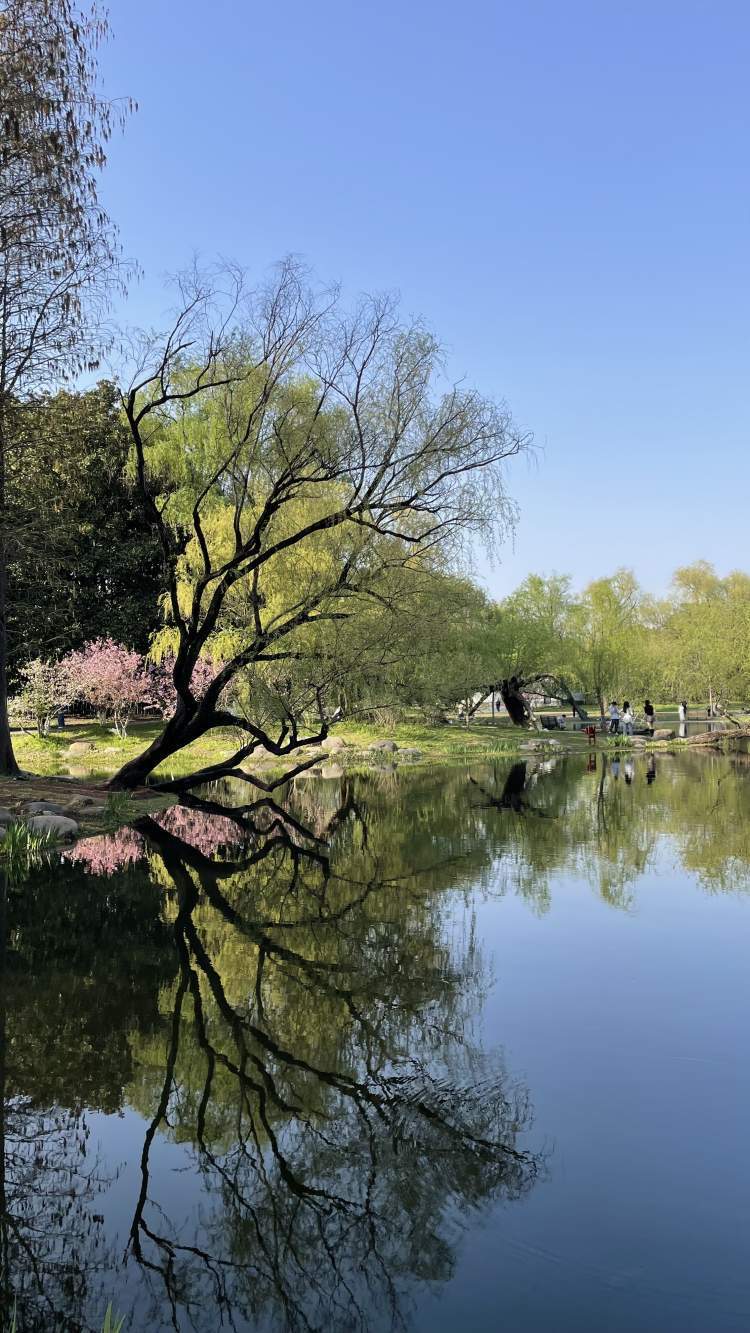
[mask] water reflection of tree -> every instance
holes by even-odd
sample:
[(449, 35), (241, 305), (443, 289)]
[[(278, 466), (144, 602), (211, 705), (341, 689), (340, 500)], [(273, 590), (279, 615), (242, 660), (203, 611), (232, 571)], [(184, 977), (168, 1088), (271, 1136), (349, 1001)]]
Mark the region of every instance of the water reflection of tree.
[(96, 882), (78, 871), (67, 872), (64, 893), (49, 868), (32, 873), (26, 883), (0, 881), (0, 1260), (2, 1267), (0, 1326), (6, 1326), (15, 1307), (18, 1332), (56, 1328), (75, 1330), (99, 1327), (117, 1262), (105, 1239), (99, 1197), (111, 1178), (100, 1165), (90, 1132), (88, 1108), (112, 1110), (122, 1105), (122, 1090), (132, 1068), (127, 1032), (131, 1022), (146, 1028), (156, 1020), (155, 990), (166, 981), (163, 922), (138, 892), (138, 880), (131, 877), (125, 892), (121, 883), (104, 896)]
[[(163, 1281), (177, 1328), (188, 1317), (199, 1327), (207, 1299), (290, 1329), (372, 1327), (378, 1314), (397, 1321), (405, 1288), (417, 1278), (443, 1280), (453, 1268), (457, 1218), (498, 1198), (516, 1198), (532, 1185), (538, 1162), (515, 1145), (530, 1116), (526, 1094), (508, 1079), (499, 1061), (486, 1060), (464, 1039), (465, 963), (446, 946), (423, 883), (378, 877), (357, 858), (324, 864), (313, 841), (300, 843), (281, 820), (270, 839), (265, 828), (239, 859), (216, 861), (149, 821), (139, 827), (172, 887), (173, 930), (180, 971), (171, 999), (161, 1086), (143, 1082), (135, 1096), (154, 1110), (142, 1158), (142, 1187), (131, 1236), (134, 1255)], [(155, 1134), (166, 1129), (193, 1142), (211, 1201), (193, 1238), (180, 1238), (166, 1223), (161, 1201), (152, 1197), (150, 1158)]]
[[(643, 759), (630, 785), (600, 758), (594, 773), (576, 759), (530, 760), (508, 787), (509, 765), (479, 766), (472, 773), (494, 804), (468, 782), (465, 770), (375, 775), (296, 785), (283, 808), (269, 800), (250, 810), (227, 790), (111, 839), (84, 844), (54, 878), (40, 873), (10, 897), (0, 985), (5, 1166), (2, 1223), (4, 1297), (20, 1291), (19, 1329), (95, 1327), (108, 1297), (120, 1294), (120, 1255), (104, 1254), (98, 1190), (103, 1178), (85, 1135), (85, 1107), (117, 1112), (129, 1101), (149, 1122), (130, 1254), (149, 1272), (153, 1302), (139, 1326), (207, 1327), (214, 1315), (296, 1327), (354, 1327), (396, 1319), (415, 1280), (442, 1280), (454, 1265), (459, 1221), (499, 1198), (514, 1198), (530, 1186), (539, 1163), (518, 1153), (529, 1112), (525, 1093), (472, 1042), (472, 1023), (488, 976), (480, 942), (454, 906), (461, 894), (519, 892), (543, 911), (555, 874), (570, 870), (587, 877), (607, 902), (628, 907), (632, 885), (665, 843), (710, 891), (736, 889), (749, 879), (748, 769), (739, 761), (701, 755), (658, 758), (657, 782), (648, 784)], [(162, 1172), (152, 1168), (156, 1139), (164, 1134), (184, 1144), (202, 1184), (201, 1206), (191, 1231), (169, 1213)]]

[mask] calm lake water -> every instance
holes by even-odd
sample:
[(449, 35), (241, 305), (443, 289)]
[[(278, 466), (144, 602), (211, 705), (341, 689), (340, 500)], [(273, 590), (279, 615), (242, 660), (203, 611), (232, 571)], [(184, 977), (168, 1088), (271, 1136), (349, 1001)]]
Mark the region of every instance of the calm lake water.
[(298, 783), (285, 808), (222, 814), (222, 802), (248, 800), (242, 791), (213, 791), (198, 805), (77, 846), (62, 867), (6, 886), (2, 960), (2, 1292), (7, 1318), (16, 1292), (18, 1330), (98, 1328), (110, 1298), (130, 1330), (391, 1330), (532, 1333), (719, 1333), (750, 1328), (750, 1221), (748, 1019), (750, 1012), (750, 761), (703, 754), (621, 762), (583, 757), (428, 772), (416, 770)]

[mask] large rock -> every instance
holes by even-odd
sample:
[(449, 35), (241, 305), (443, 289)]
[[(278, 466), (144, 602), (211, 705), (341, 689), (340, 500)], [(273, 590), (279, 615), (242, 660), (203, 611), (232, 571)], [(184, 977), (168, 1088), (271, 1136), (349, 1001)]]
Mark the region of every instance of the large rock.
[(344, 775), (344, 770), (342, 766), (336, 763), (330, 763), (322, 766), (320, 773), (321, 777), (325, 779), (341, 779)]
[(27, 821), (28, 827), (32, 832), (52, 834), (56, 839), (63, 840), (77, 836), (79, 829), (78, 823), (74, 820), (60, 815), (50, 814), (35, 815)]
[(658, 728), (653, 733), (653, 740), (664, 741), (675, 739), (675, 732), (673, 729), (665, 728)]
[(368, 748), (371, 752), (394, 753), (400, 748), (393, 740), (378, 740), (371, 743)]
[(86, 811), (92, 814), (102, 812), (106, 807), (105, 803), (90, 796), (86, 795), (79, 795), (68, 802), (61, 809), (55, 808), (55, 813), (60, 813), (68, 815), (80, 813)]
[(42, 814), (65, 815), (66, 811), (65, 807), (50, 800), (38, 800), (24, 803), (22, 808), (25, 816), (32, 816)]
[(95, 746), (93, 742), (81, 740), (70, 743), (66, 751), (66, 755), (73, 757), (85, 754), (94, 750)]
[(422, 757), (422, 752), (416, 748), (404, 748), (399, 751), (399, 759), (405, 762), (418, 762)]
[(338, 736), (329, 736), (322, 741), (322, 746), (325, 750), (330, 752), (339, 751), (347, 747), (347, 742), (342, 738)]
[(17, 817), (9, 810), (5, 808), (0, 808), (0, 827), (14, 822)]

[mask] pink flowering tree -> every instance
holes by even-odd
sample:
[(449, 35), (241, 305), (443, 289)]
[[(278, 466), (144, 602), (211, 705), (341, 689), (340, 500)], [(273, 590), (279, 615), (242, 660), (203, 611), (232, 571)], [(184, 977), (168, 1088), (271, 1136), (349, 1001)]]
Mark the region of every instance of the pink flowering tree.
[[(150, 702), (157, 707), (165, 720), (173, 715), (177, 707), (178, 697), (173, 678), (175, 658), (170, 654), (148, 668)], [(195, 698), (200, 700), (221, 669), (222, 664), (199, 658), (195, 664), (191, 676), (190, 687)]]
[(111, 721), (117, 734), (122, 737), (126, 735), (128, 723), (136, 706), (149, 700), (150, 689), (147, 671), (141, 655), (112, 640), (102, 638), (88, 643), (80, 650), (67, 655), (65, 662), (75, 687), (75, 695), (95, 708), (101, 719)]

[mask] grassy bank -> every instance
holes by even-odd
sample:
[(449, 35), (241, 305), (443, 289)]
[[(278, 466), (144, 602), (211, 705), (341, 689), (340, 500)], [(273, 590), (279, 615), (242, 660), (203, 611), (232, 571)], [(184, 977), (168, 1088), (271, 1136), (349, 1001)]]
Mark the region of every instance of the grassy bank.
[[(105, 779), (113, 774), (123, 763), (139, 754), (160, 731), (158, 723), (133, 723), (126, 739), (118, 738), (107, 728), (90, 721), (71, 721), (62, 732), (54, 732), (44, 739), (17, 730), (12, 736), (18, 763), (26, 771), (44, 776), (73, 775), (83, 780)], [(462, 725), (435, 727), (416, 722), (391, 725), (337, 727), (334, 733), (353, 747), (364, 750), (376, 739), (394, 740), (400, 749), (418, 749), (424, 762), (456, 763), (515, 752), (525, 735), (506, 724), (473, 723), (467, 728)], [(236, 738), (230, 732), (216, 731), (177, 754), (157, 770), (158, 775), (178, 777), (224, 759), (237, 748)], [(85, 752), (70, 754), (70, 747), (82, 742), (93, 747)], [(260, 762), (269, 764), (273, 761), (264, 755)]]
[[(83, 780), (107, 779), (125, 762), (137, 756), (161, 731), (159, 723), (133, 723), (126, 739), (119, 738), (109, 729), (94, 722), (73, 720), (60, 732), (54, 731), (45, 739), (18, 730), (13, 732), (13, 744), (18, 763), (24, 771), (45, 776), (72, 775)], [(211, 763), (221, 761), (238, 747), (229, 732), (217, 731), (176, 755), (158, 771), (164, 776), (182, 776)], [(69, 754), (70, 747), (79, 743), (90, 745), (91, 749), (81, 753)]]
[[(589, 749), (588, 737), (579, 732), (527, 732), (515, 728), (506, 720), (474, 720), (467, 726), (460, 724), (433, 726), (415, 719), (405, 723), (369, 725), (341, 724), (332, 733), (362, 755), (375, 740), (392, 739), (400, 750), (420, 751), (418, 762), (433, 764), (455, 764), (515, 755), (525, 743), (547, 741), (570, 752)], [(133, 723), (125, 740), (93, 721), (73, 721), (61, 732), (55, 732), (43, 741), (34, 735), (16, 731), (12, 737), (19, 764), (25, 771), (47, 777), (71, 775), (83, 782), (104, 780), (112, 775), (123, 763), (139, 754), (159, 732), (159, 723)], [(156, 771), (160, 777), (179, 777), (227, 758), (237, 747), (237, 739), (230, 732), (216, 731), (172, 757)], [(626, 738), (597, 735), (596, 749), (605, 749), (627, 745)], [(281, 766), (272, 757), (261, 753), (251, 766), (270, 771)], [(81, 742), (89, 748), (71, 755), (70, 746), (77, 750)]]

